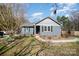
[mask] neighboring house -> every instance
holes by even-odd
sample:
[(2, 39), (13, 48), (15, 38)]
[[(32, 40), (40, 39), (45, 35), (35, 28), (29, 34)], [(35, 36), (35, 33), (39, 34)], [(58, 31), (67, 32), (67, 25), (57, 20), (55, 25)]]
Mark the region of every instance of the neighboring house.
[(30, 23), (28, 25), (28, 23), (22, 26), (22, 29), (21, 34), (28, 35), (32, 35), (37, 34), (41, 35), (45, 35), (49, 36), (47, 35), (53, 36), (57, 36), (61, 35), (61, 28), (60, 24), (51, 18), (49, 17), (47, 17), (42, 20), (34, 24)]

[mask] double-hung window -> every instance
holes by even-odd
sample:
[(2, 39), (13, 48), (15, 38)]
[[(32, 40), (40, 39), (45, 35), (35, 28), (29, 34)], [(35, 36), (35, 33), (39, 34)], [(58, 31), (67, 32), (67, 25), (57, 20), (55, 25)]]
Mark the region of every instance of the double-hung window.
[(47, 31), (47, 27), (45, 25), (45, 31)]
[(50, 31), (50, 26), (48, 26), (48, 31)]
[(42, 26), (42, 32), (47, 31), (47, 26)]
[(53, 29), (53, 26), (42, 26), (42, 32), (47, 31), (51, 31), (52, 33)]

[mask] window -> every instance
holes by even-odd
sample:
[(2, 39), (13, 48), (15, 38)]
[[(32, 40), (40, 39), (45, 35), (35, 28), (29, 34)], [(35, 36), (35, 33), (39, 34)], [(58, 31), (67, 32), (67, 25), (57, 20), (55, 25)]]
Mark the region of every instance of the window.
[(30, 33), (30, 29), (29, 27), (29, 31)]
[(45, 31), (47, 31), (47, 27), (45, 25)]
[(42, 26), (42, 32), (47, 31), (51, 31), (52, 33), (53, 27), (54, 26)]
[(28, 26), (26, 29), (26, 32), (30, 32), (30, 28)]
[(24, 32), (26, 32), (26, 28), (24, 28)]
[(27, 27), (27, 33), (28, 31), (29, 27), (28, 29)]
[(48, 26), (48, 31), (50, 31), (50, 26)]

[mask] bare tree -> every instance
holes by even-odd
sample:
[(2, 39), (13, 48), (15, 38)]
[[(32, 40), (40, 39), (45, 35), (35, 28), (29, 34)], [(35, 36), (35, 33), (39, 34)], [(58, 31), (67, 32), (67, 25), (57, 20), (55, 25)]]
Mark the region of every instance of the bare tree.
[(25, 21), (25, 16), (24, 18), (25, 13), (23, 7), (23, 5), (21, 4), (0, 4), (0, 30), (11, 31), (12, 31), (16, 32)]
[(79, 31), (79, 11), (76, 11), (71, 13), (72, 14), (71, 17), (72, 24), (73, 28), (73, 30)]

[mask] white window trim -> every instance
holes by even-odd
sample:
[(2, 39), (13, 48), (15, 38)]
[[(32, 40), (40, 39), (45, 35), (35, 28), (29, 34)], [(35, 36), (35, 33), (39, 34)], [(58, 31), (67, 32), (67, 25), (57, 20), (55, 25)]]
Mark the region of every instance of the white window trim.
[(51, 26), (48, 26), (50, 27), (50, 31), (48, 31), (48, 27), (47, 25), (46, 27), (46, 31), (45, 30), (45, 26), (41, 26), (43, 27), (43, 32), (47, 32), (51, 32)]

